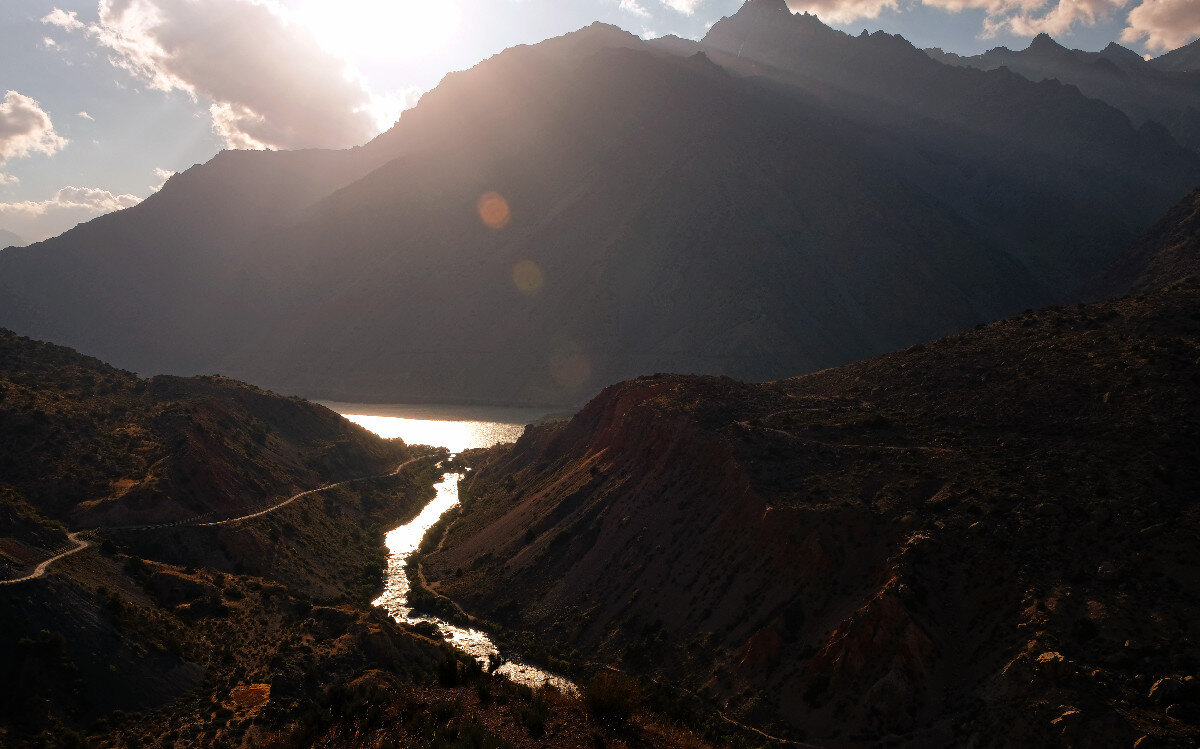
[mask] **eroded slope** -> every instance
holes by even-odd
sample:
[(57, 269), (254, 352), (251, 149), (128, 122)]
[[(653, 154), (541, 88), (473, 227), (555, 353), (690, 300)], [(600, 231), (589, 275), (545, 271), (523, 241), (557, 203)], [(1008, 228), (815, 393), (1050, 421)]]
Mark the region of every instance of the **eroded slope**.
[(1088, 746), (1147, 735), (1194, 740), (1190, 697), (1149, 694), (1159, 679), (1183, 679), (1195, 669), (1197, 567), (1191, 549), (1200, 530), (1195, 499), (1200, 429), (1200, 286), (1184, 282), (1153, 293), (1088, 307), (1053, 308), (851, 366), (763, 385), (671, 376), (644, 378), (609, 388), (567, 424), (529, 429), (514, 448), (493, 450), (464, 483), (465, 513), (426, 564), (440, 591), (516, 630), (544, 633), (555, 649), (685, 684), (731, 715), (833, 745), (870, 743), (894, 732), (914, 744), (1042, 745), (1066, 735)]

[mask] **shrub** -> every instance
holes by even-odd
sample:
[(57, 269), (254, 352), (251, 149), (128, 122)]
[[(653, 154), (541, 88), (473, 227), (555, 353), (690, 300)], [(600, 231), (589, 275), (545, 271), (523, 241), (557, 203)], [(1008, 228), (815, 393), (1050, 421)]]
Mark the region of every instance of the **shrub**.
[(538, 694), (531, 701), (529, 705), (518, 710), (518, 721), (529, 730), (530, 734), (535, 738), (540, 737), (545, 733), (546, 722), (549, 715), (549, 707), (547, 702)]
[(597, 721), (620, 724), (626, 722), (632, 715), (640, 699), (640, 693), (635, 681), (618, 673), (610, 671), (602, 671), (590, 680), (583, 690), (583, 700), (590, 715)]

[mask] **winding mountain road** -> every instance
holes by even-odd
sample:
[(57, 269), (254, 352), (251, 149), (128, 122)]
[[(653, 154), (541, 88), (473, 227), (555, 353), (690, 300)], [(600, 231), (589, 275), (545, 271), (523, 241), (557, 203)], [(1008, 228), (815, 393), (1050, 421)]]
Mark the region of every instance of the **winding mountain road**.
[(77, 545), (76, 547), (46, 560), (37, 565), (33, 572), (24, 577), (8, 580), (0, 580), (0, 585), (11, 585), (32, 580), (43, 576), (48, 568), (54, 563), (66, 557), (88, 548), (92, 544), (88, 541), (80, 538), (80, 535), (85, 532), (72, 532), (68, 534), (68, 539)]
[[(427, 456), (418, 456), (404, 462), (391, 472), (345, 480), (301, 492), (273, 506), (251, 514), (215, 521), (204, 522), (188, 521), (160, 524), (106, 529), (112, 531), (142, 531), (172, 527), (207, 527), (227, 525), (255, 518), (272, 513), (304, 497), (341, 486), (366, 480), (396, 476), (407, 466)], [(76, 531), (68, 534), (68, 539), (78, 546), (52, 557), (40, 563), (30, 574), (20, 578), (0, 581), (0, 586), (26, 582), (43, 576), (48, 568), (56, 562), (89, 547), (92, 543), (79, 537), (91, 531)]]
[(406, 467), (422, 458), (412, 458), (399, 466), (390, 473), (350, 479), (309, 490), (299, 493), (286, 500), (266, 509), (247, 515), (216, 521), (193, 523), (194, 527), (210, 527), (231, 524), (259, 517), (275, 511), (297, 500), (306, 496), (352, 483), (373, 479), (395, 476)]

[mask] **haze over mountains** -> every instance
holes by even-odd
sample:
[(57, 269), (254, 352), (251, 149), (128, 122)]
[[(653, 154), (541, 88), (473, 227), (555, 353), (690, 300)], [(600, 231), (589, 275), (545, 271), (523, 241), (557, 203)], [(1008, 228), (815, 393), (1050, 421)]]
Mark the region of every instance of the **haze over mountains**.
[(0, 229), (0, 248), (3, 248), (11, 246), (21, 246), (26, 242), (20, 237), (12, 232), (6, 230)]
[(1099, 53), (1067, 49), (1045, 34), (1039, 34), (1026, 50), (1014, 51), (1000, 47), (976, 56), (965, 57), (935, 49), (925, 50), (931, 57), (945, 63), (989, 70), (1004, 67), (1034, 81), (1053, 79), (1076, 86), (1086, 95), (1106, 102), (1121, 110), (1137, 125), (1152, 121), (1164, 125), (1180, 143), (1194, 150), (1200, 147), (1200, 50), (1187, 47), (1149, 61), (1119, 44), (1112, 43)]
[[(619, 379), (655, 371), (702, 372), (765, 380), (852, 361), (1078, 294), (1179, 197), (1200, 183), (1200, 159), (1155, 122), (1135, 126), (1118, 110), (1057, 83), (1035, 83), (1006, 70), (981, 71), (938, 63), (897, 36), (849, 36), (769, 0), (753, 0), (697, 43), (669, 38), (649, 43), (601, 24), (535, 46), (515, 48), (445, 81), (392, 129), (365, 147), (344, 152), (227, 153), (173, 178), (146, 202), (27, 249), (0, 253), (0, 323), (26, 334), (65, 343), (140, 372), (222, 371), (282, 391), (345, 399), (574, 404)], [(490, 229), (479, 217), (480, 198), (493, 192), (504, 198), (504, 226)]]

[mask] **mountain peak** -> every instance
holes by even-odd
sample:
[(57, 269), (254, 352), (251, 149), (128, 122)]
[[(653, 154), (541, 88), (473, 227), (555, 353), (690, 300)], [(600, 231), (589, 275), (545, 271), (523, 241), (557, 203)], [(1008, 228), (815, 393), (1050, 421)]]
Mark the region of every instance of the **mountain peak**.
[(791, 11), (787, 5), (786, 0), (747, 0), (738, 12), (748, 11), (758, 14), (777, 14), (791, 15)]
[(1058, 43), (1048, 34), (1044, 32), (1034, 37), (1026, 51), (1036, 53), (1056, 53), (1065, 52), (1068, 50)]
[(1124, 61), (1142, 63), (1144, 62), (1143, 57), (1134, 51), (1115, 42), (1110, 42), (1100, 53), (1103, 57), (1118, 61)]

